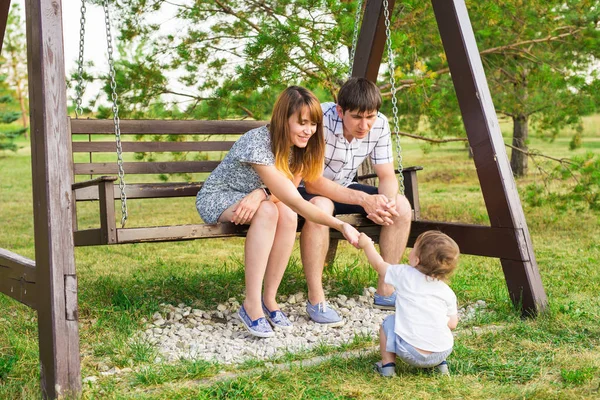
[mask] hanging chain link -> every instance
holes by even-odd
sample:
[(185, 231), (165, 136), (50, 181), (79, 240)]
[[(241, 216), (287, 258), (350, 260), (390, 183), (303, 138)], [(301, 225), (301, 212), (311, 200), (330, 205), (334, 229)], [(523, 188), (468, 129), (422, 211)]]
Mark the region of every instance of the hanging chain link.
[(113, 108), (112, 106), (115, 132), (115, 138), (117, 150), (118, 173), (119, 179), (119, 184), (121, 200), (121, 212), (122, 210), (121, 226), (124, 227), (128, 217), (127, 206), (127, 199), (125, 191), (124, 171), (123, 167), (122, 150), (120, 126), (118, 102), (118, 98), (116, 90), (115, 69), (114, 65), (112, 41), (109, 12), (108, 0), (103, 0), (103, 5), (105, 17), (108, 56), (110, 83), (112, 94), (112, 98)]
[(388, 63), (389, 69), (392, 99), (393, 124), (393, 128), (396, 135), (396, 148), (398, 159), (398, 169), (400, 172), (398, 175), (399, 189), (400, 193), (404, 195), (405, 191), (402, 160), (402, 150), (400, 142), (398, 109), (396, 96), (395, 75), (394, 55), (393, 52), (391, 36), (389, 5), (388, 0), (384, 0), (384, 15), (386, 35), (386, 44), (388, 52)]
[(75, 111), (77, 120), (83, 113), (82, 104), (82, 98), (84, 90), (83, 77), (84, 48), (85, 26), (86, 18), (85, 17), (86, 11), (85, 0), (82, 0), (81, 10), (80, 25), (79, 55), (78, 57), (77, 82), (76, 88)]
[(363, 0), (358, 0), (357, 7), (355, 15), (354, 29), (353, 33), (352, 44), (349, 63), (349, 76), (351, 76), (353, 68), (354, 60), (356, 52), (359, 29), (362, 11)]

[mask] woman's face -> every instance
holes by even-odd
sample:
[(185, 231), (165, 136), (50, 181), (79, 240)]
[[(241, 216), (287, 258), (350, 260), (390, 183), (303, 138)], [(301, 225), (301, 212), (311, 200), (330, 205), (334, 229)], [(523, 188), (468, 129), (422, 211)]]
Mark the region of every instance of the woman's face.
[(307, 145), (310, 138), (317, 131), (317, 122), (311, 121), (309, 109), (308, 107), (303, 107), (301, 111), (290, 116), (288, 120), (290, 139), (294, 145), (300, 148), (305, 148)]

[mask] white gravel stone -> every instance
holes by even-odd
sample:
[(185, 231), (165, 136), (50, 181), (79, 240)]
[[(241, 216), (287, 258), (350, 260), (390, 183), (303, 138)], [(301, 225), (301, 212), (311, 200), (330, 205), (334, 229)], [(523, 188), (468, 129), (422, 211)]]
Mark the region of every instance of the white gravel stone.
[[(364, 288), (361, 296), (349, 297), (342, 295), (329, 299), (332, 305), (344, 318), (345, 324), (340, 327), (330, 327), (316, 324), (308, 319), (305, 309), (306, 305), (305, 295), (301, 293), (288, 296), (287, 301), (279, 305), (294, 324), (292, 331), (275, 330), (276, 334), (273, 338), (256, 338), (249, 334), (237, 316), (239, 302), (232, 297), (226, 304), (220, 304), (212, 311), (197, 310), (179, 303), (177, 307), (167, 304), (161, 304), (161, 311), (154, 314), (151, 322), (133, 340), (141, 339), (156, 346), (159, 354), (154, 362), (173, 361), (179, 359), (201, 359), (228, 364), (238, 364), (250, 359), (267, 359), (281, 356), (288, 352), (296, 352), (310, 349), (323, 343), (329, 345), (338, 346), (352, 341), (356, 335), (376, 339), (379, 335), (379, 328), (384, 318), (394, 312), (372, 308), (372, 298), (376, 288)], [(459, 309), (459, 318), (463, 322), (473, 318), (480, 312), (485, 312), (487, 305), (485, 301), (480, 300)], [(105, 371), (103, 375), (119, 373), (114, 371)]]

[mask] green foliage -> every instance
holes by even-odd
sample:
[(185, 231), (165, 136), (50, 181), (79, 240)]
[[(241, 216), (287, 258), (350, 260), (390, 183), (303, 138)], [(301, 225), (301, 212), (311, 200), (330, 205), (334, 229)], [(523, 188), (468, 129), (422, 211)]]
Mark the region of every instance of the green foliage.
[(19, 105), (14, 97), (14, 92), (10, 89), (6, 83), (6, 76), (1, 74), (0, 79), (0, 150), (7, 150), (16, 151), (18, 148), (14, 141), (17, 137), (21, 136), (26, 132), (26, 128), (14, 126), (12, 123), (16, 121), (21, 117), (21, 113), (18, 109)]
[(591, 152), (582, 157), (575, 157), (572, 162), (562, 162), (546, 175), (541, 183), (531, 183), (526, 188), (525, 199), (530, 206), (539, 206), (550, 204), (559, 210), (565, 211), (571, 209), (580, 210), (584, 207), (600, 211), (600, 157)]
[(561, 369), (561, 376), (564, 382), (569, 385), (581, 385), (586, 383), (593, 379), (598, 368), (592, 367), (585, 367), (578, 369), (573, 370), (571, 369)]
[[(116, 0), (117, 21), (120, 31), (119, 58), (116, 62), (116, 79), (122, 117), (136, 117), (217, 119), (240, 118), (268, 119), (275, 97), (288, 84), (302, 84), (316, 91), (322, 100), (334, 100), (337, 90), (348, 74), (348, 60), (355, 20), (356, 1), (338, 0), (284, 0), (276, 2), (241, 2), (233, 0), (210, 0), (193, 3), (184, 7), (160, 0)], [(600, 0), (527, 2), (511, 0), (503, 2), (470, 2), (468, 10), (497, 112), (513, 120), (518, 145), (525, 149), (529, 129), (552, 140), (565, 127), (575, 128), (570, 148), (580, 147), (581, 116), (594, 112), (600, 99), (598, 72), (593, 67), (600, 56)], [(413, 0), (397, 3), (391, 17), (392, 38), (396, 69), (393, 73), (398, 91), (401, 130), (415, 132), (427, 137), (464, 136), (463, 124), (431, 3)], [(391, 111), (389, 74), (387, 70), (381, 77), (380, 85), (385, 97), (382, 111), (389, 115)], [(524, 158), (513, 152), (515, 173), (525, 172)], [(176, 31), (163, 29), (162, 22), (179, 27)], [(98, 116), (107, 118), (109, 109), (101, 108)], [(104, 89), (110, 99), (109, 84)], [(387, 63), (387, 52), (382, 61)]]

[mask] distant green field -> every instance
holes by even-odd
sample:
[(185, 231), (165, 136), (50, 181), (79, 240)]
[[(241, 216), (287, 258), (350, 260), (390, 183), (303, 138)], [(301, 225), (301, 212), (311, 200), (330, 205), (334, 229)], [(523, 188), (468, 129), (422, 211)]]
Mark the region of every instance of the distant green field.
[[(454, 375), (449, 379), (441, 379), (407, 369), (401, 376), (387, 381), (371, 373), (371, 364), (379, 359), (376, 352), (346, 359), (337, 357), (316, 366), (249, 375), (201, 386), (195, 380), (218, 376), (220, 371), (242, 371), (241, 367), (180, 363), (156, 365), (128, 340), (163, 303), (184, 304), (207, 309), (234, 296), (240, 300), (243, 290), (243, 239), (216, 239), (183, 242), (76, 248), (76, 259), (79, 287), (82, 376), (99, 376), (99, 365), (133, 368), (131, 373), (102, 377), (93, 385), (84, 385), (83, 399), (293, 398), (320, 399), (464, 398), (469, 399), (564, 399), (597, 398), (600, 384), (600, 244), (600, 214), (587, 209), (559, 211), (550, 205), (534, 208), (523, 202), (543, 283), (549, 299), (549, 311), (535, 320), (522, 320), (510, 302), (499, 260), (464, 255), (451, 283), (461, 306), (485, 299), (491, 311), (486, 316), (459, 326), (456, 348), (449, 360)], [(429, 147), (417, 140), (402, 139), (404, 165), (422, 165), (419, 183), (423, 219), (488, 224), (488, 217), (473, 163), (461, 142)], [(36, 399), (40, 397), (36, 313), (0, 293), (0, 399)], [(16, 153), (0, 151), (0, 247), (34, 259), (30, 148), (25, 140), (18, 140), (22, 148)], [(375, 282), (375, 275), (368, 267), (364, 255), (350, 246), (342, 243), (334, 266), (325, 270), (325, 282), (331, 294), (356, 295)], [(130, 226), (143, 226), (195, 223), (200, 222), (192, 198), (129, 202)], [(529, 147), (555, 158), (570, 157), (592, 152), (600, 156), (600, 115), (584, 118), (583, 148), (569, 151), (570, 132), (563, 132), (553, 141), (540, 139), (532, 132)], [(297, 244), (279, 293), (286, 295), (306, 290)], [(522, 195), (525, 185), (542, 179), (542, 171), (530, 160), (530, 174), (516, 183)], [(97, 224), (94, 204), (85, 205), (80, 223), (87, 227)], [(502, 121), (505, 142), (510, 143), (510, 125)], [(551, 169), (554, 162), (538, 158), (539, 168)], [(369, 349), (376, 343), (367, 342), (359, 345)], [(304, 353), (295, 359), (311, 357)]]

